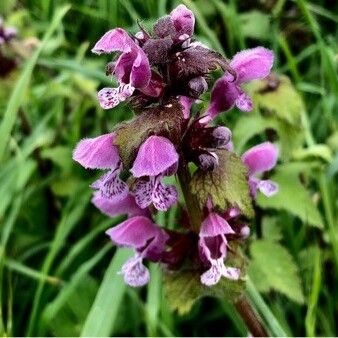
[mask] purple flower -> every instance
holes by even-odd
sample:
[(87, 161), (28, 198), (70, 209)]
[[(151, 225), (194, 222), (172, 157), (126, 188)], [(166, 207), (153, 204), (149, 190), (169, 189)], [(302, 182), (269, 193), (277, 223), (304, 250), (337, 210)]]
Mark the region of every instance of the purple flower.
[(249, 181), (250, 191), (253, 198), (255, 198), (258, 190), (268, 197), (272, 196), (278, 192), (278, 184), (270, 180), (262, 180), (256, 177), (255, 178), (255, 174), (262, 173), (271, 170), (276, 164), (278, 157), (278, 150), (275, 145), (269, 142), (264, 143), (260, 144), (253, 147), (247, 151), (242, 155), (242, 160), (245, 165), (249, 168)]
[(201, 259), (207, 262), (210, 267), (208, 270), (201, 275), (201, 282), (207, 286), (211, 286), (217, 284), (222, 276), (230, 279), (237, 280), (240, 274), (240, 270), (232, 267), (227, 267), (223, 264), (227, 254), (227, 240), (226, 235), (234, 234), (234, 231), (226, 220), (215, 212), (211, 211), (202, 223), (199, 235), (199, 248)]
[(122, 167), (117, 147), (113, 145), (115, 134), (106, 134), (95, 138), (90, 138), (84, 139), (78, 143), (73, 153), (73, 159), (86, 168), (93, 169), (109, 169), (109, 171), (91, 185), (92, 188), (100, 190), (102, 195), (107, 198), (113, 198), (117, 200), (122, 200), (128, 195), (128, 186), (119, 177)]
[(17, 35), (17, 29), (13, 27), (5, 27), (3, 21), (3, 20), (0, 16), (0, 45), (2, 45), (9, 42), (10, 40), (14, 39)]
[(117, 52), (121, 52), (121, 54), (111, 70), (112, 74), (116, 76), (120, 84), (118, 88), (104, 88), (98, 92), (98, 97), (101, 107), (105, 109), (110, 109), (116, 106), (121, 102), (132, 95), (135, 89), (140, 89), (145, 88), (149, 85), (151, 78), (151, 71), (148, 59), (144, 52), (122, 28), (116, 28), (105, 33), (101, 39), (96, 44), (92, 50), (96, 54)]
[(211, 101), (206, 114), (202, 122), (206, 123), (213, 119), (218, 113), (228, 110), (235, 105), (242, 111), (248, 111), (252, 110), (252, 103), (251, 98), (241, 89), (241, 84), (252, 80), (264, 78), (269, 75), (271, 68), (272, 68), (274, 56), (272, 51), (262, 47), (258, 47), (242, 51), (236, 54), (230, 63), (230, 67), (236, 72), (236, 78), (234, 79), (232, 75), (226, 74), (218, 80), (216, 82), (211, 93)]
[(129, 217), (138, 216), (138, 215), (145, 216), (149, 216), (149, 211), (146, 209), (142, 209), (136, 204), (135, 199), (133, 195), (129, 193), (124, 199), (117, 200), (106, 198), (102, 196), (102, 192), (95, 192), (91, 201), (101, 212), (108, 216), (113, 217), (119, 215), (125, 214)]
[(131, 169), (133, 176), (137, 178), (134, 189), (136, 203), (142, 208), (146, 208), (152, 203), (156, 209), (164, 211), (177, 201), (178, 194), (175, 185), (166, 185), (162, 183), (162, 177), (173, 175), (176, 171), (179, 157), (174, 146), (169, 140), (164, 137), (155, 135), (150, 137), (140, 146), (137, 156)]
[(191, 10), (188, 9), (185, 5), (181, 4), (175, 8), (170, 14), (170, 16), (174, 25), (176, 32), (176, 38), (181, 41), (185, 40), (193, 35), (194, 30), (195, 18)]
[(124, 279), (127, 284), (135, 287), (139, 287), (148, 283), (150, 277), (148, 269), (143, 264), (143, 259), (146, 258), (155, 261), (159, 260), (164, 249), (168, 237), (164, 231), (162, 230), (148, 218), (143, 216), (135, 216), (123, 222), (117, 226), (107, 230), (106, 233), (117, 246), (128, 247), (135, 249), (136, 253), (134, 257), (130, 258), (122, 267), (121, 272), (124, 276)]

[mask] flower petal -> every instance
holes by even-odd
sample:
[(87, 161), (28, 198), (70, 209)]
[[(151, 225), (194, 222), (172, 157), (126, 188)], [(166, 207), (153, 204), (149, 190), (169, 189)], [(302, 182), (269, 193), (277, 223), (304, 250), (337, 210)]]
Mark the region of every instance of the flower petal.
[(134, 41), (131, 38), (126, 31), (120, 28), (116, 28), (105, 33), (95, 45), (91, 52), (98, 54), (107, 53), (111, 53), (116, 51), (123, 52), (129, 52), (134, 48), (138, 47)]
[(239, 109), (243, 111), (248, 112), (252, 110), (253, 108), (253, 103), (251, 97), (249, 96), (244, 92), (242, 92), (237, 98), (235, 102), (235, 104), (237, 107)]
[(143, 248), (147, 245), (148, 241), (156, 237), (159, 233), (162, 230), (148, 218), (144, 216), (135, 216), (130, 218), (116, 226), (107, 230), (106, 233), (116, 245), (130, 247), (141, 250)]
[(145, 285), (149, 282), (150, 278), (150, 274), (148, 269), (144, 266), (142, 262), (142, 258), (136, 255), (136, 256), (129, 259), (128, 259), (122, 267), (121, 272), (123, 274), (125, 283), (133, 287), (141, 287)]
[(262, 192), (265, 196), (270, 197), (278, 193), (279, 188), (278, 184), (270, 180), (260, 180), (257, 186), (257, 187), (261, 193)]
[(225, 265), (222, 269), (222, 275), (227, 278), (233, 280), (238, 280), (240, 276), (240, 269), (232, 267), (225, 267)]
[(131, 171), (134, 177), (151, 176), (156, 176), (163, 173), (170, 167), (178, 161), (178, 154), (173, 144), (167, 139), (163, 137), (154, 135), (149, 137), (140, 147), (132, 168), (131, 167)]
[(145, 179), (138, 179), (135, 184), (134, 190), (135, 200), (138, 206), (143, 209), (148, 207), (152, 202), (152, 194), (154, 187), (154, 182), (153, 180)]
[(193, 12), (186, 7), (186, 6), (182, 4), (178, 6), (170, 13), (171, 18), (173, 21), (175, 28), (177, 32), (177, 38), (184, 34), (187, 34), (188, 36), (192, 36), (194, 31), (195, 18)]
[(151, 78), (151, 70), (147, 56), (141, 48), (138, 48), (137, 55), (135, 59), (133, 64), (132, 69), (130, 76), (130, 84), (136, 88), (142, 88), (148, 86)]
[(273, 52), (271, 50), (261, 47), (256, 47), (256, 48), (244, 50), (236, 54), (231, 61), (230, 66), (236, 71), (237, 75), (236, 83), (240, 83), (245, 82), (257, 79), (262, 79), (269, 75), (273, 64), (274, 56)]
[[(233, 107), (237, 99), (241, 92), (241, 91), (237, 85), (231, 82), (228, 82), (226, 76), (223, 77), (216, 81), (211, 93), (211, 99), (206, 115), (207, 115), (206, 122), (208, 122), (217, 116), (220, 112), (228, 110)], [(201, 119), (200, 122), (204, 124), (204, 120)]]
[(99, 136), (95, 138), (89, 138), (81, 140), (76, 147), (73, 153), (73, 159), (81, 164), (83, 167), (93, 169), (105, 169), (116, 168), (120, 161), (120, 159), (117, 147), (113, 145), (115, 135), (112, 133)]
[(159, 231), (156, 237), (150, 242), (148, 246), (142, 253), (143, 256), (149, 260), (156, 262), (160, 260), (162, 256), (165, 246), (166, 243), (169, 238), (168, 234), (164, 231), (163, 230)]
[(111, 109), (118, 105), (119, 103), (124, 101), (133, 94), (135, 88), (129, 84), (122, 84), (117, 88), (105, 88), (101, 89), (98, 93), (98, 98), (100, 105), (103, 109)]
[(190, 110), (193, 104), (196, 100), (188, 97), (186, 96), (179, 96), (179, 101), (183, 108), (183, 115), (185, 119), (188, 119), (190, 116)]
[(210, 212), (207, 216), (202, 223), (199, 235), (201, 237), (214, 237), (218, 235), (225, 234), (233, 234), (234, 232), (230, 225), (229, 224), (225, 219), (214, 212)]
[(135, 199), (133, 195), (129, 194), (122, 200), (118, 200), (110, 199), (103, 197), (100, 191), (95, 192), (91, 201), (101, 212), (108, 216), (113, 217), (120, 215), (127, 214), (129, 218), (138, 215), (142, 216), (146, 216), (150, 213), (146, 209), (142, 209), (136, 204)]
[(278, 157), (278, 151), (277, 147), (273, 144), (269, 142), (264, 143), (260, 144), (253, 147), (247, 151), (242, 155), (242, 160), (247, 166), (249, 168), (250, 174), (258, 173), (268, 171), (272, 169), (276, 164)]
[(203, 273), (200, 278), (202, 284), (206, 285), (207, 286), (211, 286), (216, 285), (219, 281), (222, 275), (221, 270), (218, 266), (219, 265), (212, 265), (210, 269)]
[(121, 170), (119, 169), (112, 170), (102, 176), (96, 181), (91, 185), (92, 188), (100, 190), (103, 197), (110, 199), (114, 199), (115, 201), (122, 200), (127, 197), (128, 193), (128, 186), (125, 182), (120, 179), (119, 175)]
[(157, 210), (164, 211), (168, 210), (174, 203), (176, 203), (178, 197), (178, 193), (176, 187), (173, 185), (166, 185), (162, 184), (160, 178), (158, 178), (153, 191), (152, 194), (152, 200), (153, 204)]

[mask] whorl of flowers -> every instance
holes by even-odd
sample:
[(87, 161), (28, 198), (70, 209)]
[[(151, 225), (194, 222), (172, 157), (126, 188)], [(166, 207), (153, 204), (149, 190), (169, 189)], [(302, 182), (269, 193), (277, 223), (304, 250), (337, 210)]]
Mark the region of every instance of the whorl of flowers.
[[(126, 262), (121, 269), (125, 282), (132, 286), (144, 286), (151, 276), (143, 261), (159, 262), (166, 270), (192, 269), (200, 274), (201, 283), (210, 286), (217, 284), (221, 277), (236, 280), (240, 278), (241, 268), (225, 264), (233, 243), (240, 243), (250, 235), (250, 229), (246, 222), (252, 211), (251, 203), (259, 191), (269, 197), (279, 190), (274, 182), (260, 178), (260, 174), (273, 168), (277, 160), (278, 152), (275, 146), (268, 142), (255, 146), (239, 157), (235, 154), (231, 140), (231, 132), (227, 127), (215, 125), (213, 121), (218, 114), (235, 106), (244, 111), (250, 111), (253, 105), (251, 99), (242, 88), (243, 83), (268, 76), (273, 63), (273, 53), (265, 48), (259, 47), (239, 52), (229, 61), (217, 52), (211, 50), (193, 38), (195, 19), (193, 13), (183, 5), (179, 5), (168, 15), (158, 19), (150, 33), (142, 28), (134, 36), (119, 28), (110, 30), (97, 42), (92, 51), (97, 54), (118, 54), (106, 67), (106, 74), (116, 77), (119, 87), (101, 89), (97, 96), (102, 109), (112, 109), (125, 100), (134, 108), (136, 115), (132, 120), (117, 126), (111, 133), (92, 138), (82, 139), (74, 151), (73, 158), (86, 168), (105, 170), (104, 175), (90, 186), (95, 190), (92, 201), (102, 212), (111, 217), (121, 214), (129, 216), (124, 222), (106, 231), (115, 245), (134, 248), (136, 254)], [(210, 73), (220, 68), (223, 73), (211, 89), (211, 100), (206, 111), (193, 114), (190, 107), (209, 89)], [(175, 229), (166, 229), (154, 223), (154, 215), (159, 211), (166, 211), (174, 205), (178, 207), (180, 216)], [(169, 177), (176, 175), (177, 185), (166, 183), (175, 181)]]

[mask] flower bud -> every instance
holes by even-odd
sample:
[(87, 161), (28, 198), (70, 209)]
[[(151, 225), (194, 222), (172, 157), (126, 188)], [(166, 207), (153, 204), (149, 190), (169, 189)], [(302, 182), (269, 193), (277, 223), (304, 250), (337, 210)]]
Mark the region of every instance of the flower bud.
[(191, 97), (197, 98), (202, 94), (208, 89), (208, 86), (206, 81), (204, 77), (200, 76), (192, 79), (188, 82), (188, 86), (189, 88), (188, 90)]
[(214, 138), (214, 143), (215, 148), (219, 148), (223, 149), (227, 147), (226, 146), (231, 140), (232, 134), (229, 128), (222, 126), (218, 126), (220, 127), (217, 127), (213, 130), (212, 135)]

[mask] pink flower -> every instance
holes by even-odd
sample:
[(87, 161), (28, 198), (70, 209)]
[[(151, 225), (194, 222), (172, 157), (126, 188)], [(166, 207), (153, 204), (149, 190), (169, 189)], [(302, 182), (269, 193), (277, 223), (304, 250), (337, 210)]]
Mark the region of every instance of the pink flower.
[(270, 180), (262, 180), (256, 177), (255, 174), (262, 173), (270, 170), (275, 167), (278, 157), (278, 150), (275, 145), (269, 142), (264, 143), (260, 144), (253, 147), (247, 151), (242, 155), (242, 160), (245, 165), (249, 168), (249, 181), (250, 191), (253, 198), (255, 198), (258, 190), (268, 197), (272, 196), (278, 192), (278, 184)]
[(124, 199), (128, 193), (128, 187), (125, 182), (122, 181), (119, 176), (122, 167), (117, 147), (113, 145), (115, 134), (106, 134), (95, 138), (90, 138), (84, 139), (78, 143), (73, 153), (73, 159), (86, 168), (93, 169), (109, 169), (109, 171), (91, 185), (92, 188), (100, 190), (102, 195), (107, 198), (113, 198), (119, 200)]
[(211, 102), (208, 108), (206, 115), (201, 122), (207, 123), (215, 117), (219, 113), (223, 111), (227, 111), (235, 105), (241, 110), (246, 111), (252, 110), (252, 103), (251, 98), (241, 89), (241, 84), (247, 82), (257, 79), (262, 79), (269, 75), (271, 68), (272, 68), (274, 56), (272, 51), (262, 47), (257, 47), (255, 48), (242, 51), (236, 54), (230, 63), (230, 67), (236, 72), (236, 78), (234, 78), (228, 74), (223, 75), (220, 79), (216, 81), (211, 93)]
[(227, 240), (226, 235), (234, 234), (234, 231), (226, 220), (215, 212), (211, 210), (202, 223), (199, 235), (199, 248), (201, 259), (206, 261), (210, 267), (208, 270), (201, 275), (201, 282), (207, 286), (211, 286), (217, 284), (222, 276), (235, 280), (239, 278), (240, 270), (232, 267), (227, 267), (223, 264), (227, 254)]
[(112, 70), (112, 74), (116, 76), (120, 84), (119, 88), (103, 88), (98, 94), (99, 101), (102, 108), (106, 109), (110, 109), (116, 106), (121, 102), (125, 100), (133, 94), (135, 88), (140, 89), (145, 88), (149, 85), (151, 78), (151, 71), (148, 59), (144, 52), (133, 40), (128, 34), (127, 32), (120, 28), (116, 28), (105, 33), (101, 39), (96, 44), (92, 50), (95, 54), (118, 52), (122, 53), (116, 62)]
[(162, 230), (148, 218), (143, 216), (135, 216), (123, 222), (117, 226), (107, 230), (106, 233), (116, 245), (120, 246), (133, 248), (136, 252), (134, 257), (130, 258), (122, 267), (121, 272), (124, 276), (124, 279), (127, 284), (135, 287), (139, 287), (148, 283), (150, 277), (148, 269), (143, 264), (143, 259), (146, 258), (155, 261), (159, 260), (165, 247), (165, 243), (168, 237), (164, 231)]
[(131, 169), (133, 176), (137, 178), (134, 189), (136, 202), (141, 208), (145, 208), (151, 204), (155, 206), (156, 209), (164, 211), (177, 201), (177, 191), (175, 186), (171, 185), (166, 185), (162, 183), (162, 177), (173, 175), (176, 171), (179, 157), (172, 143), (167, 139), (163, 137), (154, 135), (149, 137), (140, 147), (137, 156)]

